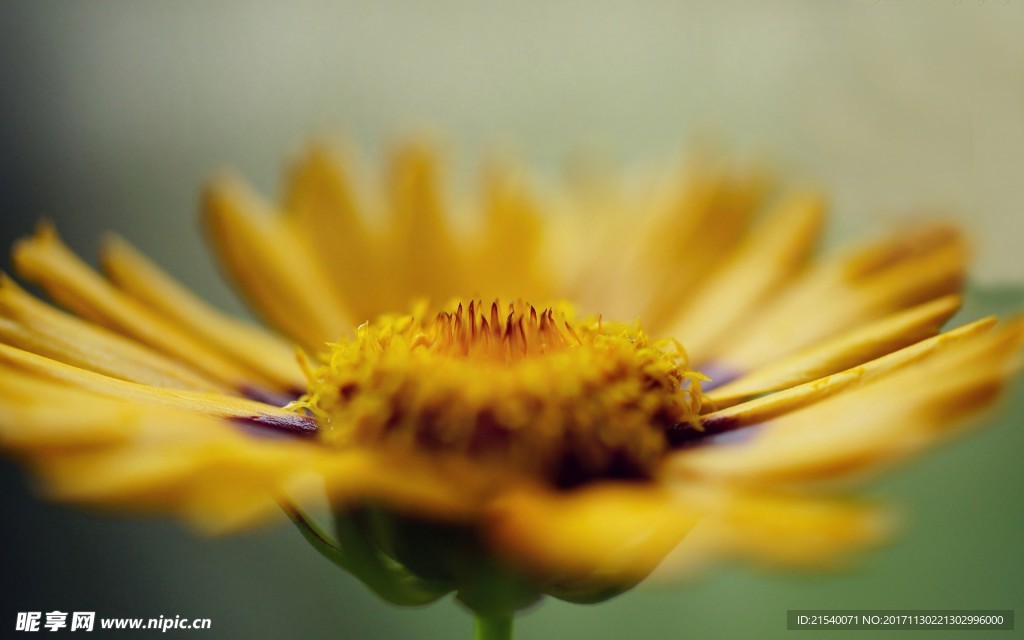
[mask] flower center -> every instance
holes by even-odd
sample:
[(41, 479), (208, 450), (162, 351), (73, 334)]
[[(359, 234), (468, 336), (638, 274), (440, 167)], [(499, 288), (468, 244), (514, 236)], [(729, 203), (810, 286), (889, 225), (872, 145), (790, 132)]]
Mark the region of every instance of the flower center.
[(688, 370), (685, 351), (673, 340), (653, 341), (637, 326), (592, 319), (576, 323), (567, 304), (540, 310), (524, 302), (481, 304), (456, 302), (426, 321), (422, 312), (409, 316), (385, 316), (359, 327), (354, 338), (332, 344), (321, 356), (322, 365), (310, 373), (309, 391), (300, 404), (317, 414), (325, 424), (321, 437), (335, 447), (386, 447), (422, 454), (451, 453), (565, 486), (605, 477), (648, 478), (668, 446), (667, 431), (678, 425), (694, 421), (699, 411), (701, 374)]

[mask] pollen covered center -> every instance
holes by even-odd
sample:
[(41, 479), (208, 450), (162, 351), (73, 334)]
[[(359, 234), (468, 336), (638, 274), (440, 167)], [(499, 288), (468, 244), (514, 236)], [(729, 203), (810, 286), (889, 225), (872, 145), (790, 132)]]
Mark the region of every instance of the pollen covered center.
[(319, 367), (309, 372), (309, 392), (300, 402), (323, 421), (322, 438), (334, 446), (388, 448), (418, 454), (453, 454), (566, 486), (601, 478), (648, 478), (668, 447), (667, 432), (677, 425), (694, 422), (700, 408), (700, 374), (689, 370), (685, 350), (674, 340), (652, 340), (637, 326), (594, 319), (575, 322), (568, 304), (539, 309), (519, 300), (510, 304), (455, 301), (439, 313), (384, 316), (359, 327), (354, 338), (328, 345)]

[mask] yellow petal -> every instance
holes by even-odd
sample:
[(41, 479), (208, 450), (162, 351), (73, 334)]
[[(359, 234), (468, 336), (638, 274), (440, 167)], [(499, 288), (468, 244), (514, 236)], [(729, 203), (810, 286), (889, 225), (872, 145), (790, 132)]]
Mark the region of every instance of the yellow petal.
[(328, 341), (338, 339), (351, 325), (325, 271), (316, 260), (312, 251), (294, 227), (294, 221), (273, 211), (237, 178), (225, 176), (208, 187), (204, 200), (204, 219), (218, 255), (224, 267), (258, 312), (272, 324), (310, 349), (317, 351)]
[(1019, 320), (999, 330), (950, 344), (929, 357), (864, 387), (840, 395), (835, 398), (769, 422), (743, 441), (694, 448), (673, 454), (667, 468), (686, 476), (700, 476), (747, 482), (811, 482), (856, 476), (885, 466), (938, 441), (965, 418), (991, 406), (1024, 356), (1024, 321)]
[(797, 351), (894, 312), (942, 296), (957, 292), (962, 284), (968, 252), (964, 238), (956, 227), (936, 222), (847, 252), (826, 260), (812, 268), (786, 291), (749, 318), (713, 356), (716, 364), (730, 370), (745, 372), (754, 370)]
[(833, 497), (828, 498), (697, 484), (679, 488), (676, 500), (704, 511), (705, 515), (658, 572), (658, 577), (669, 577), (714, 559), (740, 558), (764, 564), (797, 568), (820, 569), (841, 564), (850, 557), (849, 553), (883, 542), (893, 527), (893, 518), (877, 506)]
[(207, 532), (223, 531), (262, 520), (276, 513), (276, 498), (286, 491), (310, 489), (310, 477), (318, 467), (317, 460), (329, 452), (307, 440), (258, 438), (243, 432), (236, 423), (186, 410), (173, 404), (147, 403), (96, 394), (18, 372), (14, 376), (0, 364), (0, 443), (21, 454), (42, 477), (43, 485), (51, 497), (114, 509), (153, 512), (175, 512)]
[(807, 349), (757, 370), (734, 381), (715, 388), (706, 394), (705, 407), (723, 409), (751, 397), (788, 388), (844, 370), (905, 347), (935, 335), (941, 327), (961, 306), (960, 296), (947, 296), (904, 311), (893, 314), (866, 326), (851, 330), (838, 337)]
[(471, 280), (466, 290), (483, 292), (506, 299), (550, 300), (557, 280), (553, 273), (555, 260), (542, 261), (541, 255), (546, 229), (542, 213), (529, 190), (523, 173), (513, 165), (495, 162), (484, 176), (484, 228), (478, 247), (469, 257), (469, 268), (466, 274)]
[[(360, 322), (381, 313), (382, 296), (391, 297), (394, 284), (380, 270), (392, 268), (381, 252), (380, 239), (368, 226), (355, 191), (348, 172), (351, 162), (336, 150), (317, 145), (310, 148), (293, 167), (289, 175), (286, 203), (287, 216), (294, 220), (295, 226), (329, 276), (329, 282), (349, 314)], [(397, 308), (404, 308), (407, 299), (399, 299)]]
[[(444, 473), (453, 469), (358, 449), (342, 451), (324, 447), (311, 440), (252, 438), (224, 420), (168, 408), (95, 397), (93, 404), (81, 404), (82, 413), (78, 419), (70, 415), (49, 416), (41, 404), (20, 412), (21, 429), (32, 434), (9, 443), (19, 444), (42, 476), (50, 497), (114, 509), (155, 513), (174, 512), (205, 532), (222, 533), (259, 523), (276, 514), (278, 499), (307, 500), (326, 492), (335, 509), (349, 503), (373, 502), (436, 520), (466, 521), (472, 518), (485, 498), (497, 488), (491, 480), (486, 491), (475, 492), (472, 478)], [(103, 439), (82, 440), (78, 432), (94, 434), (104, 421), (115, 415), (120, 431)], [(68, 429), (68, 423), (80, 423), (79, 430)], [(0, 417), (5, 405), (0, 401)]]
[(234, 389), (244, 389), (251, 381), (244, 370), (219, 353), (118, 290), (102, 278), (79, 259), (61, 242), (52, 226), (42, 225), (34, 237), (19, 241), (14, 250), (14, 262), (19, 272), (26, 278), (41, 285), (55, 300), (82, 316), (151, 347)]
[(855, 385), (861, 384), (890, 373), (942, 350), (987, 331), (996, 323), (995, 318), (985, 318), (907, 347), (850, 369), (759, 398), (701, 416), (701, 422), (706, 432), (716, 433), (763, 422), (783, 414), (817, 402)]
[(212, 348), (221, 351), (237, 363), (244, 364), (254, 381), (265, 381), (281, 390), (303, 389), (305, 381), (296, 361), (293, 348), (263, 330), (220, 313), (199, 299), (119, 237), (109, 235), (101, 250), (101, 261), (107, 275), (117, 287)]
[(221, 394), (157, 388), (113, 378), (65, 364), (5, 345), (0, 344), (0, 380), (5, 381), (19, 376), (30, 375), (103, 396), (145, 404), (177, 408), (215, 416), (231, 418), (256, 425), (264, 425), (301, 433), (311, 433), (316, 431), (316, 425), (312, 418), (259, 402)]
[(496, 494), (517, 482), (515, 476), (461, 459), (441, 456), (431, 459), (419, 456), (362, 449), (334, 450), (327, 448), (324, 455), (318, 457), (311, 468), (322, 478), (330, 501), (337, 508), (368, 501), (395, 509), (406, 515), (418, 516), (435, 521), (460, 522), (473, 522), (483, 506)]
[(88, 448), (127, 440), (135, 431), (131, 424), (132, 417), (138, 412), (133, 408), (90, 393), (28, 376), (10, 375), (0, 368), (0, 444), (20, 453), (37, 453), (60, 449)]
[(806, 193), (796, 193), (789, 196), (753, 231), (728, 259), (723, 267), (700, 285), (696, 294), (686, 304), (681, 315), (666, 325), (665, 332), (683, 342), (693, 362), (698, 364), (704, 361), (734, 325), (755, 313), (755, 309), (769, 294), (778, 289), (805, 260), (819, 235), (823, 219), (823, 203), (819, 197)]
[(185, 413), (165, 410), (161, 413), (139, 412), (127, 421), (137, 430), (131, 443), (103, 448), (66, 450), (39, 456), (34, 464), (43, 477), (48, 494), (56, 499), (120, 510), (154, 513), (175, 512), (206, 533), (221, 533), (266, 520), (277, 513), (277, 498), (306, 475), (309, 461), (317, 454), (312, 447), (284, 441), (265, 442), (233, 433), (223, 421)]
[[(643, 258), (645, 264), (653, 267), (653, 273), (643, 275), (650, 277), (652, 297), (645, 309), (638, 309), (626, 317), (640, 313), (645, 323), (658, 333), (662, 332), (699, 284), (721, 267), (747, 233), (750, 220), (766, 196), (771, 183), (763, 173), (755, 172), (733, 176), (707, 174), (706, 168), (697, 174), (691, 187), (685, 191), (661, 224), (655, 226), (653, 232), (647, 239), (650, 245)], [(614, 239), (608, 251), (616, 251), (622, 237)], [(639, 280), (635, 278), (629, 286), (638, 287)]]
[(387, 268), (395, 275), (394, 286), (406, 299), (397, 301), (395, 308), (406, 308), (413, 297), (429, 297), (436, 300), (466, 294), (458, 290), (464, 281), (463, 271), (471, 267), (466, 260), (466, 252), (457, 241), (447, 221), (441, 191), (440, 160), (436, 151), (424, 141), (415, 141), (398, 147), (391, 160), (391, 172), (388, 178), (390, 222), (384, 248), (392, 263)]
[(487, 536), (497, 552), (517, 565), (536, 572), (545, 581), (565, 586), (581, 586), (588, 582), (609, 584), (634, 582), (651, 572), (693, 526), (702, 514), (679, 503), (666, 491), (653, 485), (600, 484), (568, 492), (556, 493), (539, 489), (510, 492), (491, 507), (484, 525)]
[(686, 168), (676, 168), (656, 181), (628, 182), (613, 173), (601, 171), (582, 174), (584, 179), (574, 183), (571, 196), (553, 206), (562, 214), (555, 219), (564, 226), (550, 236), (552, 241), (548, 248), (559, 270), (565, 272), (565, 291), (559, 293), (580, 304), (581, 308), (611, 317), (626, 318), (642, 317), (645, 326), (659, 335), (703, 279), (715, 271), (743, 238), (749, 220), (767, 193), (770, 182), (761, 172), (735, 173), (705, 161)]
[(0, 275), (0, 342), (42, 355), (74, 366), (117, 378), (154, 386), (205, 391), (230, 392), (226, 386), (215, 382), (178, 363), (134, 341), (60, 311), (34, 298), (5, 276)]

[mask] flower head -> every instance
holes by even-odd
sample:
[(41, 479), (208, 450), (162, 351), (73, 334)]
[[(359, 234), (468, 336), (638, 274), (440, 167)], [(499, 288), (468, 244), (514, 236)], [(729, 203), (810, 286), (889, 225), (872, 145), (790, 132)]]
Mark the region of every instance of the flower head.
[[(762, 177), (705, 170), (633, 193), (604, 184), (544, 200), (531, 194), (520, 175), (507, 169), (490, 172), (473, 223), (454, 225), (440, 190), (436, 157), (422, 144), (398, 152), (383, 192), (361, 193), (336, 156), (315, 148), (294, 169), (283, 213), (275, 211), (232, 177), (214, 182), (205, 199), (206, 221), (225, 269), (276, 334), (225, 316), (205, 304), (120, 239), (108, 239), (102, 254), (104, 278), (74, 256), (47, 224), (14, 249), (19, 275), (41, 286), (67, 313), (38, 300), (5, 276), (0, 293), (0, 443), (28, 459), (58, 498), (133, 509), (175, 512), (204, 528), (222, 530), (250, 525), (282, 506), (314, 546), (391, 601), (417, 605), (451, 591), (475, 611), (505, 616), (545, 593), (580, 602), (599, 601), (637, 583), (669, 555), (706, 559), (724, 553), (789, 564), (824, 564), (883, 537), (885, 519), (876, 507), (818, 490), (822, 481), (861, 477), (938, 441), (960, 420), (989, 406), (1020, 361), (1024, 322), (983, 319), (940, 333), (957, 309), (967, 251), (960, 231), (945, 222), (928, 222), (826, 258), (810, 258), (824, 217), (821, 199), (807, 192), (783, 195), (764, 208), (770, 190)], [(325, 490), (332, 506), (336, 531), (326, 534), (297, 506), (312, 493)]]

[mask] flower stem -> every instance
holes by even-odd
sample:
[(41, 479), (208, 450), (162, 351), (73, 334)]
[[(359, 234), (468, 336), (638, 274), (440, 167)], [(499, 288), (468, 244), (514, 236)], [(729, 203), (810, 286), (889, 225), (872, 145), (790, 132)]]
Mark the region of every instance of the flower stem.
[(503, 616), (501, 615), (489, 616), (479, 614), (475, 617), (474, 632), (474, 640), (511, 640), (513, 636), (513, 618), (511, 615)]

